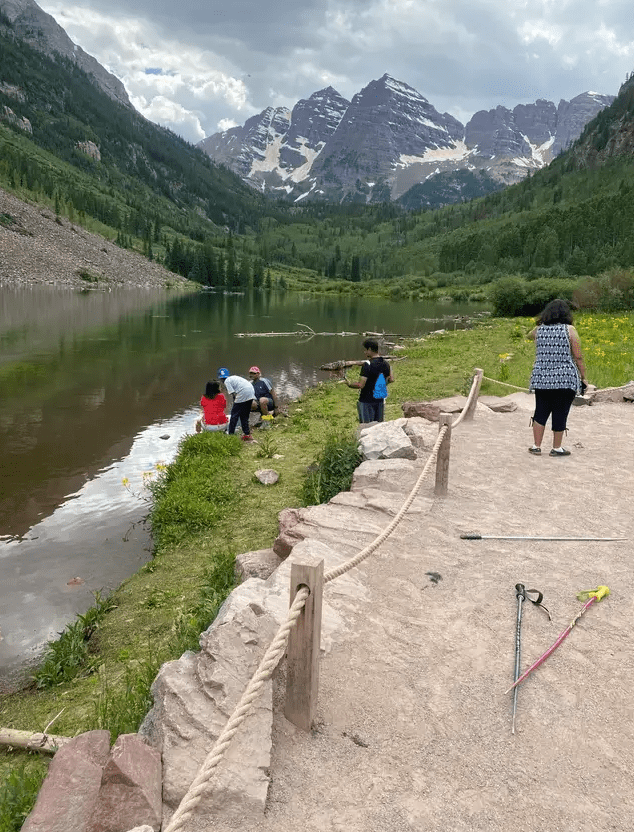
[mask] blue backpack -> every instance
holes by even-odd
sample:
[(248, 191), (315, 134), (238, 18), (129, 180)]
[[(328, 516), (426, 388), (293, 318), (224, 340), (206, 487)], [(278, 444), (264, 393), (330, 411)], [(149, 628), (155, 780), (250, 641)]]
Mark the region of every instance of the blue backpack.
[(386, 381), (385, 376), (381, 372), (377, 378), (374, 386), (373, 393), (373, 399), (385, 399), (388, 397), (388, 393)]

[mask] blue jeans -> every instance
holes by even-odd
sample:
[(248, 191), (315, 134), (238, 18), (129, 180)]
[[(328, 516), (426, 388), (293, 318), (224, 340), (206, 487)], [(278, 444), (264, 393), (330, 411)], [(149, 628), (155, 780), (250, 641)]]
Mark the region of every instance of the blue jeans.
[(241, 425), (242, 431), (244, 435), (250, 435), (249, 416), (251, 411), (252, 399), (245, 402), (234, 403), (230, 414), (229, 424), (227, 432), (229, 435), (235, 434), (236, 427), (239, 419)]
[(384, 416), (384, 400), (378, 400), (374, 402), (366, 402), (358, 401), (357, 406), (358, 414), (360, 423), (375, 422), (383, 422)]

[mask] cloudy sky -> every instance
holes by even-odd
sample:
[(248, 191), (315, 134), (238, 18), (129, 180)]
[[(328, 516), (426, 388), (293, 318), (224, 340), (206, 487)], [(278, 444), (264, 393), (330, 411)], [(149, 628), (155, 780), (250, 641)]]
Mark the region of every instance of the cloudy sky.
[(589, 90), (613, 95), (634, 67), (634, 19), (630, 0), (286, 0), (79, 0), (40, 0), (37, 4), (52, 15), (74, 41), (122, 80), (135, 107), (151, 120), (163, 124), (193, 142), (243, 121), (270, 105), (292, 107), (295, 102), (330, 84), (348, 99), (385, 72), (417, 89), (439, 112), (448, 112), (464, 123), (478, 110), (527, 103), (543, 97), (558, 102)]

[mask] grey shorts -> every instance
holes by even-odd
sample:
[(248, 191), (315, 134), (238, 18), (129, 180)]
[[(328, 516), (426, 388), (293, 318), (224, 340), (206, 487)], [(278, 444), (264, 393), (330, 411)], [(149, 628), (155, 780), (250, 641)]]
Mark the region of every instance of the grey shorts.
[(357, 406), (358, 414), (360, 423), (377, 422), (383, 422), (384, 418), (384, 400), (380, 400), (376, 402), (366, 402), (358, 401)]

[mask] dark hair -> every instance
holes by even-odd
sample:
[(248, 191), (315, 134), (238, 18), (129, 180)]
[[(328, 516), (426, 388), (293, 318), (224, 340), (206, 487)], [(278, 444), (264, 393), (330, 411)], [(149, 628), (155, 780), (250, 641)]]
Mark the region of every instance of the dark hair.
[(573, 316), (570, 306), (566, 300), (557, 298), (548, 303), (536, 321), (537, 325), (552, 325), (562, 323), (569, 324), (573, 324)]
[(379, 351), (379, 346), (377, 341), (372, 339), (366, 339), (363, 343), (363, 348), (378, 353)]
[(206, 383), (205, 393), (205, 397), (209, 399), (213, 399), (219, 394), (220, 390), (220, 384), (216, 381), (210, 381)]

